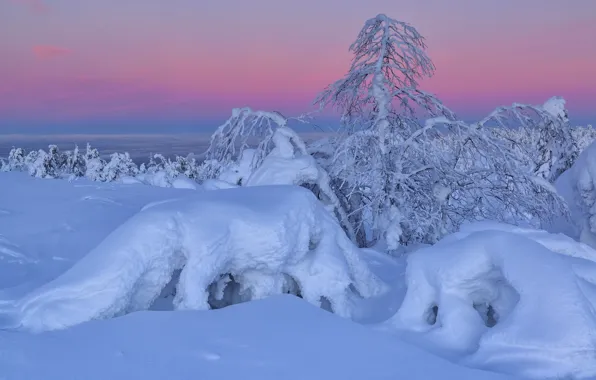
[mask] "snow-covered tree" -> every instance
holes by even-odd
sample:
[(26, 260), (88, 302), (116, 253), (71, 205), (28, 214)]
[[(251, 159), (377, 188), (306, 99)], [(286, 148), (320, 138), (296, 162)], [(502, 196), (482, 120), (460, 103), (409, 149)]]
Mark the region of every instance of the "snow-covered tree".
[(66, 159), (65, 168), (66, 173), (75, 177), (81, 177), (85, 176), (86, 171), (85, 162), (85, 157), (81, 153), (77, 145), (75, 144), (74, 150), (65, 152)]
[[(493, 219), (514, 222), (536, 222), (564, 210), (564, 206), (548, 182), (538, 177), (525, 162), (530, 156), (522, 153), (522, 149), (492, 135), (488, 123), (502, 121), (501, 112), (510, 113), (529, 124), (516, 107), (499, 109), (481, 122), (470, 125), (457, 120), (456, 116), (435, 97), (418, 88), (420, 79), (433, 75), (434, 66), (425, 52), (424, 38), (411, 26), (383, 15), (379, 15), (367, 21), (350, 49), (354, 56), (349, 72), (340, 80), (329, 86), (316, 100), (321, 107), (332, 106), (340, 112), (344, 135), (335, 140), (333, 153), (319, 151), (320, 162), (332, 176), (331, 185), (355, 228), (358, 243), (365, 246), (384, 241), (389, 249), (396, 249), (399, 245), (419, 242), (432, 243), (447, 233), (457, 230), (462, 222), (480, 219)], [(533, 126), (547, 136), (563, 122), (551, 113), (561, 101), (555, 100), (550, 104), (535, 108), (541, 118)], [(550, 136), (543, 145), (552, 147)]]
[(40, 149), (34, 154), (28, 154), (28, 162), (29, 162), (27, 166), (28, 172), (31, 176), (38, 178), (53, 178), (53, 176), (48, 172), (48, 168), (50, 168), (49, 161), (50, 163), (50, 156), (44, 150)]
[(103, 168), (103, 172), (102, 177), (107, 182), (114, 181), (124, 176), (136, 176), (138, 173), (138, 168), (131, 158), (128, 152), (123, 153), (113, 153), (110, 157), (110, 161), (107, 162)]
[(578, 126), (571, 128), (571, 133), (573, 137), (573, 140), (577, 148), (580, 153), (582, 152), (596, 140), (596, 129), (591, 124), (586, 126)]
[[(217, 167), (221, 167), (219, 179), (234, 185), (242, 185), (251, 186), (260, 185), (289, 184), (301, 185), (312, 190), (324, 204), (328, 206), (335, 215), (350, 238), (355, 239), (354, 230), (335, 193), (331, 190), (329, 177), (326, 171), (318, 165), (308, 152), (303, 140), (287, 125), (288, 120), (278, 112), (254, 111), (249, 108), (233, 109), (232, 116), (212, 135), (211, 144), (207, 152), (207, 158), (217, 163)], [(305, 117), (300, 117), (295, 120), (303, 121)], [(253, 150), (250, 146), (257, 146)]]
[(271, 146), (271, 139), (276, 128), (286, 125), (286, 118), (277, 112), (255, 111), (248, 107), (243, 108), (237, 108), (232, 111), (232, 116), (222, 125), (215, 131), (211, 138), (210, 145), (206, 153), (207, 160), (215, 160), (221, 164), (224, 168), (234, 164), (235, 161), (245, 149), (258, 144), (258, 148), (251, 164), (251, 169), (254, 169), (262, 160), (266, 154), (265, 151)]
[(26, 169), (25, 160), (25, 153), (24, 149), (20, 148), (15, 148), (13, 147), (9, 153), (7, 165), (7, 171), (13, 171), (24, 170)]
[(449, 124), (449, 132), (429, 142), (428, 149), (434, 151), (439, 159), (434, 161), (435, 180), (433, 194), (436, 198), (439, 213), (437, 221), (439, 236), (446, 233), (457, 231), (463, 222), (469, 222), (477, 220), (496, 220), (516, 224), (528, 224), (541, 228), (555, 217), (567, 214), (566, 205), (551, 184), (534, 173), (525, 155), (512, 147), (509, 139), (503, 139), (491, 129), (484, 125), (488, 118), (471, 125), (460, 122), (452, 122), (445, 119), (429, 119), (426, 124)]
[(509, 144), (513, 150), (518, 150), (520, 154), (525, 154), (532, 165), (530, 169), (534, 174), (552, 183), (566, 170), (570, 168), (579, 154), (579, 149), (576, 144), (570, 127), (564, 99), (556, 96), (549, 99), (542, 105), (536, 106), (516, 103), (507, 107), (499, 107), (488, 116), (478, 123), (484, 127), (500, 127), (494, 129), (493, 134), (507, 138), (508, 130), (515, 129), (521, 129), (522, 139), (518, 140), (509, 139)]
[[(433, 116), (442, 115), (452, 119), (456, 118), (436, 97), (418, 89), (420, 79), (433, 75), (434, 65), (425, 52), (425, 40), (414, 27), (381, 14), (367, 21), (350, 49), (354, 55), (349, 72), (340, 80), (329, 86), (314, 102), (322, 107), (331, 106), (341, 113), (342, 126), (349, 134), (339, 142), (334, 153), (332, 175), (340, 179), (341, 186), (336, 189), (349, 215), (359, 224), (356, 228), (360, 246), (386, 239), (394, 249), (403, 232), (403, 222), (408, 220), (406, 208), (423, 189), (424, 185), (432, 181), (432, 171), (418, 142), (433, 130), (423, 128), (419, 120), (421, 110)], [(372, 230), (372, 236), (365, 237), (365, 220)]]
[(175, 161), (171, 163), (174, 169), (179, 173), (191, 179), (198, 179), (198, 165), (195, 158), (190, 156), (184, 157), (180, 156), (176, 156)]
[(103, 159), (101, 159), (99, 151), (95, 148), (92, 148), (88, 142), (87, 144), (84, 158), (85, 162), (85, 169), (86, 167), (85, 176), (92, 181), (103, 181), (103, 169), (106, 163)]

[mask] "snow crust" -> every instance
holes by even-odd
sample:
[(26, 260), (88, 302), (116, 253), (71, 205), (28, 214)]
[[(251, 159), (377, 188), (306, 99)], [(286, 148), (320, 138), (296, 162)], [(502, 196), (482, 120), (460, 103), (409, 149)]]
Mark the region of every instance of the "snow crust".
[(358, 249), (348, 239), (336, 221), (309, 190), (292, 186), (267, 186), (201, 192), (195, 197), (156, 203), (138, 213), (117, 229), (60, 277), (16, 301), (12, 307), (0, 315), (0, 326), (38, 332), (63, 328), (94, 319), (103, 319), (149, 308), (177, 270), (181, 270), (174, 303), (175, 309), (209, 309), (209, 286), (215, 282), (218, 290), (211, 295), (217, 300), (224, 300), (223, 286), (216, 283), (230, 274), (240, 286), (239, 291), (246, 301), (291, 291), (294, 285), (305, 300), (318, 306), (327, 301), (335, 314), (351, 317), (354, 299), (375, 296), (386, 290), (386, 286), (376, 278), (360, 258)]
[(409, 256), (406, 272), (407, 289), (403, 304), (389, 323), (414, 337), (426, 347), (449, 357), (455, 358), (470, 366), (536, 378), (573, 377), (588, 378), (596, 375), (596, 251), (565, 236), (493, 223), (483, 223), (464, 227), (461, 232), (449, 236), (433, 246), (416, 251)]

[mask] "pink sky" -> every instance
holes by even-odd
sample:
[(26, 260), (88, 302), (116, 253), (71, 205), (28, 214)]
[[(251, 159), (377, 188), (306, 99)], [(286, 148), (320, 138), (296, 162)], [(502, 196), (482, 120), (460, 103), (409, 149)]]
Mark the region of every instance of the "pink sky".
[(0, 0), (0, 50), (0, 131), (32, 125), (80, 124), (83, 132), (86, 125), (112, 119), (141, 131), (144, 122), (162, 120), (164, 130), (182, 120), (224, 120), (233, 107), (246, 105), (296, 114), (311, 110), (310, 102), (324, 86), (342, 76), (351, 62), (348, 48), (365, 20), (381, 12), (413, 24), (427, 38), (429, 53), (437, 68), (436, 76), (424, 83), (424, 89), (436, 93), (464, 119), (485, 114), (498, 105), (519, 102), (541, 103), (554, 94), (566, 97), (572, 117), (579, 123), (596, 122), (596, 50), (593, 39), (596, 34), (596, 0), (576, 0), (566, 3), (555, 0), (416, 0), (303, 0), (299, 2), (281, 2), (277, 0), (168, 0), (106, 0), (91, 2), (71, 0)]

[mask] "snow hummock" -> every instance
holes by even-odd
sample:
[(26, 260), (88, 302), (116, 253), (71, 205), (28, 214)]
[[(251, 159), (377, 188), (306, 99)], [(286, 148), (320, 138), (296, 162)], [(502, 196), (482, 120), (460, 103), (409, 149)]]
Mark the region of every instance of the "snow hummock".
[[(266, 186), (199, 192), (197, 196), (154, 203), (129, 219), (61, 276), (17, 300), (0, 315), (0, 327), (39, 331), (61, 329), (94, 319), (103, 319), (149, 308), (177, 272), (181, 270), (173, 304), (176, 309), (209, 310), (209, 296), (223, 302), (225, 284), (231, 276), (239, 286), (238, 291), (244, 300), (259, 299), (286, 292), (296, 292), (307, 301), (316, 305), (327, 304), (338, 315), (348, 317), (352, 315), (353, 304), (360, 296), (365, 298), (381, 294), (387, 288), (368, 268), (359, 256), (359, 250), (349, 240), (335, 219), (309, 190), (295, 186)], [(209, 289), (213, 283), (217, 289), (210, 294)]]
[(456, 358), (469, 366), (536, 378), (573, 376), (582, 378), (596, 376), (596, 251), (563, 235), (556, 235), (493, 223), (466, 226), (461, 232), (449, 236), (435, 245), (412, 253), (408, 258), (406, 273), (407, 289), (403, 304), (389, 323), (426, 347), (447, 357)]

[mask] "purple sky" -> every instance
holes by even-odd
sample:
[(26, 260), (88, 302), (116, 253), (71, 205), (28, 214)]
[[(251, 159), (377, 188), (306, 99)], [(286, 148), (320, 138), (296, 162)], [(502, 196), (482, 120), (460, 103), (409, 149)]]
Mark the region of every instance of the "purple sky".
[(158, 131), (163, 132), (212, 128), (227, 117), (232, 107), (247, 106), (296, 114), (312, 110), (311, 101), (322, 88), (342, 76), (351, 62), (348, 48), (365, 20), (381, 12), (414, 25), (427, 39), (430, 55), (437, 67), (436, 76), (423, 84), (424, 89), (435, 93), (462, 118), (469, 119), (486, 114), (496, 106), (516, 102), (541, 103), (552, 95), (565, 96), (574, 123), (596, 123), (596, 0), (408, 0), (307, 0), (295, 1), (263, 0), (107, 0), (95, 1), (65, 0), (0, 0), (0, 133), (26, 131), (43, 133), (64, 130), (81, 133), (124, 130), (128, 132)]

